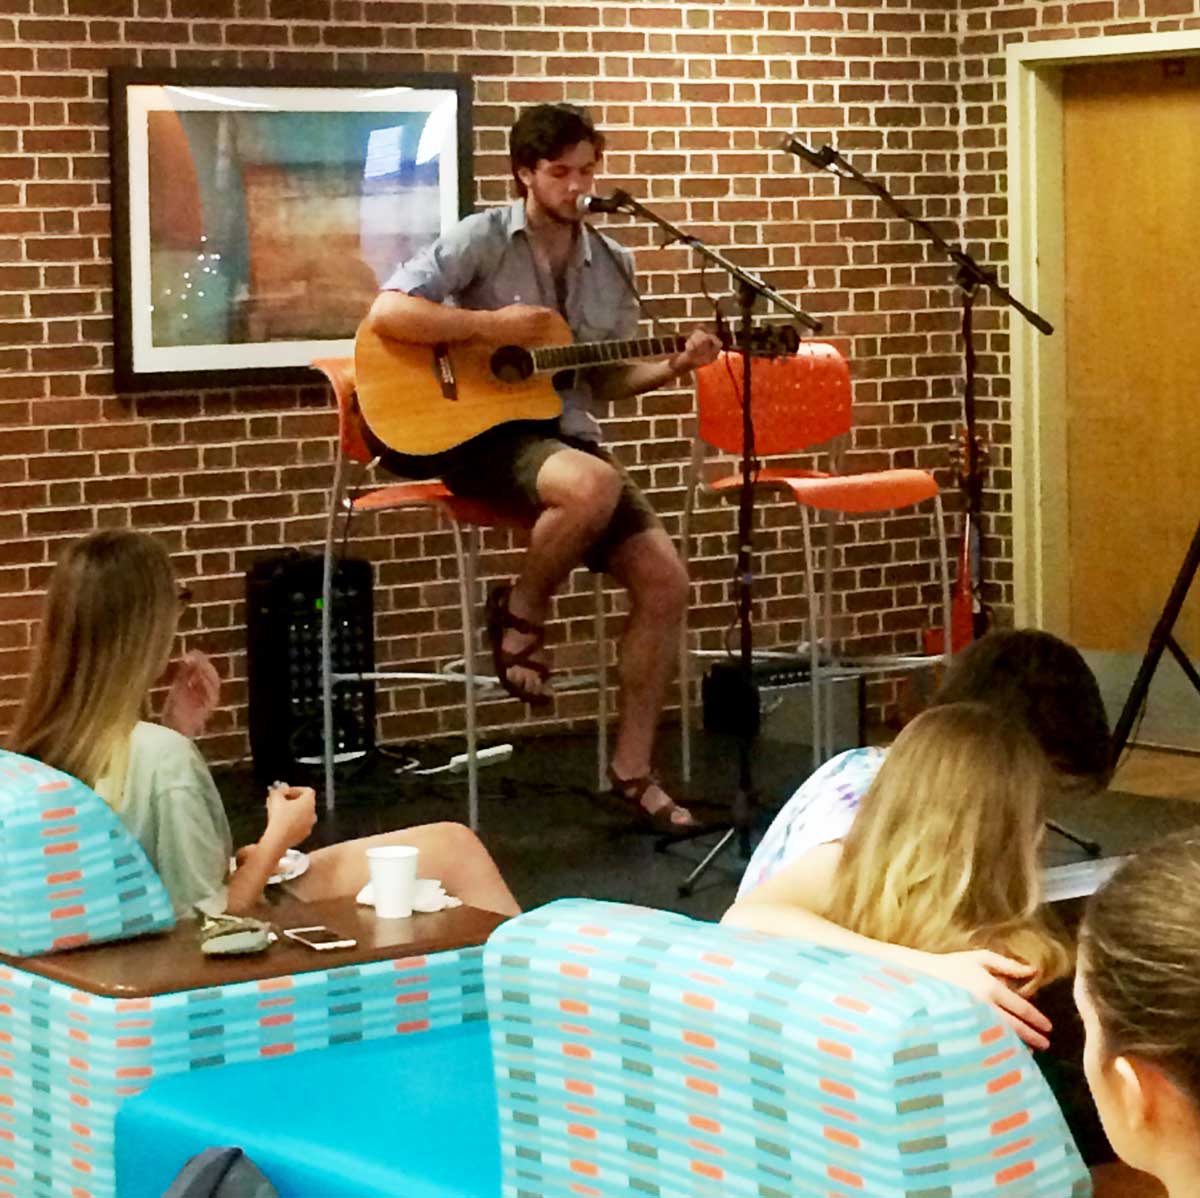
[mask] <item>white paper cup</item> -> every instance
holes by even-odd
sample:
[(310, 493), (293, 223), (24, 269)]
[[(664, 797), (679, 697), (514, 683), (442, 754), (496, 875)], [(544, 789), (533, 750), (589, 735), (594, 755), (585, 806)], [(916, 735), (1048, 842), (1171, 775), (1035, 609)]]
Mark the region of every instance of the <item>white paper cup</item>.
[(399, 845), (369, 847), (366, 852), (374, 896), (374, 904), (377, 916), (384, 919), (405, 918), (412, 914), (417, 871), (418, 851), (415, 847)]

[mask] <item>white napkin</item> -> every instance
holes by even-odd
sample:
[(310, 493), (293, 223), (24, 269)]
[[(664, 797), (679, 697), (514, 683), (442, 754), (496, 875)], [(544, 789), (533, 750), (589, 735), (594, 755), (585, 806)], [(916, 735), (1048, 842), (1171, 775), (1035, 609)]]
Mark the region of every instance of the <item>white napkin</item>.
[[(415, 885), (413, 908), (416, 912), (429, 913), (461, 906), (462, 900), (447, 894), (441, 882), (436, 879), (417, 878)], [(374, 907), (373, 884), (369, 881), (356, 895), (356, 902), (361, 905)]]

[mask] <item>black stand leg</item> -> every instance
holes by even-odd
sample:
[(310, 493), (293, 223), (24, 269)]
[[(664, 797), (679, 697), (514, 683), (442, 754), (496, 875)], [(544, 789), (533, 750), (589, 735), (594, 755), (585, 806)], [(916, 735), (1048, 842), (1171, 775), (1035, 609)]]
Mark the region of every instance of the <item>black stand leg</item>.
[(742, 860), (749, 860), (752, 815), (757, 802), (752, 773), (752, 751), (758, 725), (757, 713), (751, 720), (749, 714), (758, 710), (753, 678), (752, 597), (752, 554), (754, 475), (757, 469), (752, 410), (753, 312), (756, 292), (743, 281), (738, 288), (741, 313), (742, 389), (742, 481), (739, 496), (736, 567), (739, 621), (739, 693), (748, 717), (743, 720), (738, 740), (738, 784), (732, 808), (732, 826), (678, 887), (679, 896), (691, 895), (696, 882), (734, 840)]
[(1100, 857), (1102, 850), (1101, 845), (1095, 841), (1079, 835), (1056, 821), (1048, 819), (1044, 821), (1047, 829), (1070, 841), (1078, 846), (1091, 857)]
[(1134, 682), (1113, 732), (1111, 762), (1115, 768), (1148, 694), (1152, 679), (1165, 648), (1170, 651), (1193, 686), (1200, 694), (1200, 675), (1173, 636), (1173, 629), (1200, 564), (1200, 523), (1198, 523), (1183, 562), (1176, 576), (1164, 608), (1154, 629)]

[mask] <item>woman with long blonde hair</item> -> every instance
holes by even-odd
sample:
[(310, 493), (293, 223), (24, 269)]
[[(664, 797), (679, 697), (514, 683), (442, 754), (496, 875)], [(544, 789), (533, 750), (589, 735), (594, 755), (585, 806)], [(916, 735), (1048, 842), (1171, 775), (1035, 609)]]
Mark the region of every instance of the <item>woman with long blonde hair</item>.
[[(195, 651), (184, 658), (167, 695), (162, 725), (146, 720), (150, 689), (168, 668), (179, 619), (181, 595), (165, 547), (144, 533), (118, 530), (95, 533), (69, 545), (52, 572), (26, 694), (7, 747), (60, 769), (91, 785), (111, 806), (145, 850), (181, 915), (194, 908), (242, 913), (258, 901), (285, 852), (307, 838), (317, 819), (312, 788), (275, 785), (268, 792), (266, 828), (259, 841), (239, 851), (237, 871), (228, 877), (233, 842), (223, 805), (204, 760), (192, 741), (215, 707), (220, 680), (208, 659)], [(423, 874), (441, 879), (448, 892), (469, 904), (511, 915), (519, 909), (488, 852), (471, 831), (457, 824), (439, 823), (321, 848), (309, 854), (309, 871), (288, 885), (299, 897), (312, 899), (355, 894), (368, 880), (364, 848), (379, 844), (409, 844), (419, 849)]]
[(816, 845), (735, 903), (722, 922), (779, 935), (789, 935), (877, 956), (959, 983), (995, 1005), (1028, 1044), (1043, 1048), (1049, 1023), (1023, 995), (1071, 971), (1070, 951), (1043, 919), (1037, 851), (1042, 835), (1045, 799), (1053, 783), (1051, 767), (1031, 732), (990, 707), (975, 703), (951, 703), (926, 710), (900, 733), (861, 800), (845, 835)]
[(145, 710), (150, 689), (168, 667), (181, 601), (167, 554), (153, 538), (131, 534), (101, 533), (70, 546), (55, 567), (45, 600), (39, 638), (25, 695), (9, 747), (59, 768), (94, 787), (125, 752), (132, 732)]

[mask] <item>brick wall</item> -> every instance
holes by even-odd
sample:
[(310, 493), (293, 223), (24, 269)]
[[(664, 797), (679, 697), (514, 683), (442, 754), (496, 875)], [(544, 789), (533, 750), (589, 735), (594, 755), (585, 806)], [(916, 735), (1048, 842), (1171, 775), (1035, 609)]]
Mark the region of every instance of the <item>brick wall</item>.
[[(1003, 45), (1015, 38), (1140, 31), (1197, 23), (1196, 0), (1107, 0), (1072, 4), (890, 0), (884, 3), (421, 3), (386, 0), (4, 0), (0, 14), (0, 730), (12, 718), (48, 566), (64, 541), (97, 527), (136, 526), (163, 537), (196, 598), (184, 625), (188, 641), (212, 652), (227, 685), (207, 748), (212, 758), (235, 759), (246, 752), (243, 573), (253, 560), (276, 549), (319, 540), (335, 428), (326, 395), (316, 385), (124, 396), (113, 393), (106, 67), (117, 64), (365, 70), (455, 70), (474, 76), (477, 197), (485, 205), (508, 198), (505, 132), (521, 104), (567, 98), (590, 106), (611, 142), (602, 186), (623, 185), (822, 316), (857, 378), (853, 467), (915, 464), (943, 469), (958, 409), (958, 317), (951, 273), (875, 203), (773, 149), (781, 132), (795, 129), (816, 145), (830, 141), (956, 239), (995, 264), (1004, 263)], [(420, 514), (362, 522), (354, 543), (379, 563), (379, 660), (411, 663), (453, 655), (458, 626), (445, 538)], [(873, 648), (914, 648), (933, 599), (926, 523), (870, 520), (838, 547), (842, 628)], [(675, 527), (689, 430), (690, 396), (672, 391), (621, 404), (608, 421), (608, 436)], [(988, 597), (1002, 609), (1009, 601), (1006, 317), (986, 300), (979, 308), (982, 422), (996, 446), (988, 495)], [(757, 609), (761, 644), (783, 644), (803, 636), (796, 513), (778, 500), (759, 507)], [(657, 248), (647, 229), (615, 220), (657, 310), (668, 318), (703, 318), (699, 271), (686, 250)], [(693, 622), (710, 648), (730, 621), (731, 511), (710, 507), (702, 519)], [(384, 698), (383, 736), (393, 740), (456, 730), (462, 723), (458, 692), (440, 686)], [(590, 626), (578, 581), (554, 636), (562, 663), (579, 656)], [(499, 537), (489, 541), (485, 574), (510, 573), (517, 551)], [(484, 714), (493, 724), (524, 720), (514, 703), (491, 703)], [(558, 718), (586, 715), (591, 701), (583, 695), (559, 702)]]

